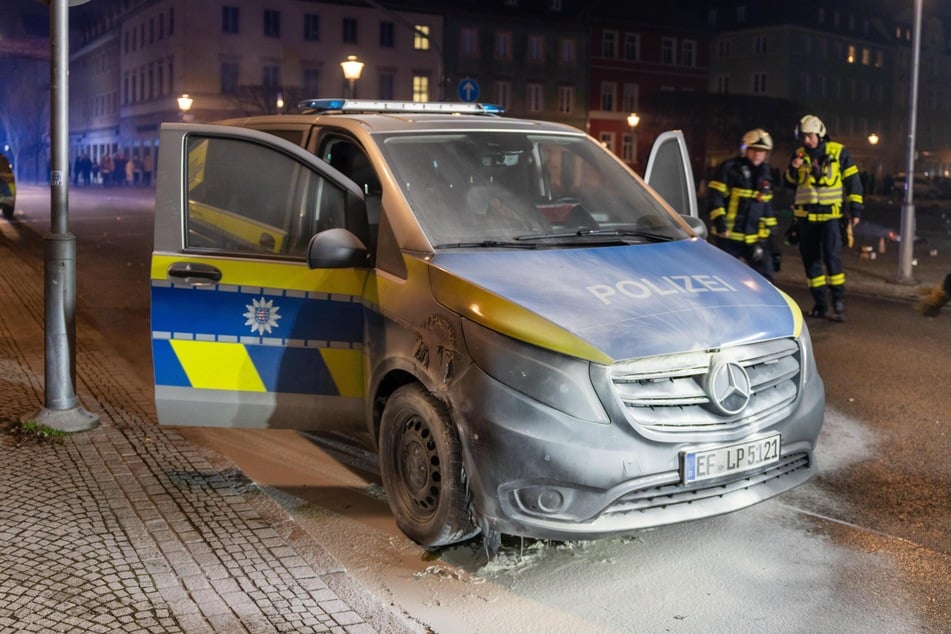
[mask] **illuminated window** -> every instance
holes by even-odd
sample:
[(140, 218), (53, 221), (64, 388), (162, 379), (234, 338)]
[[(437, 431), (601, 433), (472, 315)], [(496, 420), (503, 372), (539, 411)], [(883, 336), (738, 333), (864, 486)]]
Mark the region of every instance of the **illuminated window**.
[(429, 85), (430, 81), (428, 75), (414, 75), (412, 81), (413, 93), (412, 102), (429, 102)]
[(429, 50), (430, 46), (430, 27), (427, 25), (414, 25), (414, 50)]
[(856, 62), (856, 49), (854, 45), (849, 45), (847, 49), (847, 63), (851, 64)]

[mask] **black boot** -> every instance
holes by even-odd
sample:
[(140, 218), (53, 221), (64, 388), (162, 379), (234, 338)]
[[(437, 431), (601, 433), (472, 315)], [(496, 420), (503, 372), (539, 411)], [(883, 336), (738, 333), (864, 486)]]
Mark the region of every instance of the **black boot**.
[(846, 321), (844, 300), (836, 300), (833, 304), (833, 313), (829, 317), (830, 320), (837, 322), (842, 322)]

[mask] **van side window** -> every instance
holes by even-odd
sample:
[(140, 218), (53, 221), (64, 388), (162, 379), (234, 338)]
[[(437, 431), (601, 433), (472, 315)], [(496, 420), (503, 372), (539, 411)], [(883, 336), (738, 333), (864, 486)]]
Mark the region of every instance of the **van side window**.
[(343, 190), (291, 157), (273, 149), (244, 140), (191, 136), (188, 143), (185, 246), (190, 249), (235, 252), (250, 254), (304, 257), (310, 237), (320, 228), (344, 226), (345, 195)]
[(334, 137), (324, 143), (320, 156), (333, 167), (355, 182), (363, 192), (365, 197), (371, 242), (370, 249), (374, 248), (380, 219), (382, 196), (382, 186), (369, 158), (359, 146), (348, 139)]

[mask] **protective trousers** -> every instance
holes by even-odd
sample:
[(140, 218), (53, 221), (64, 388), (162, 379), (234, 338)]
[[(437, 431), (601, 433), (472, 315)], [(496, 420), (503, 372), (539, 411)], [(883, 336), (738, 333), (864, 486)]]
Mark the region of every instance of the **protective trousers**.
[(828, 309), (827, 286), (833, 304), (844, 301), (844, 291), (845, 277), (840, 256), (842, 242), (839, 221), (835, 219), (819, 222), (811, 222), (804, 218), (799, 218), (799, 248), (810, 290), (815, 302), (816, 309), (823, 313)]

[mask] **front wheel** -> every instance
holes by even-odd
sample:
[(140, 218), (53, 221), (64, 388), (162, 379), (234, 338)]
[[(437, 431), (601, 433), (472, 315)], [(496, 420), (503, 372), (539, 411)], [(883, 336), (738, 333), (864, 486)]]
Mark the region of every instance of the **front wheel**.
[(437, 547), (465, 540), (478, 532), (469, 515), (467, 490), (461, 455), (461, 445), (444, 404), (415, 383), (397, 389), (387, 402), (382, 415), (380, 438), (380, 456), (381, 474), (390, 507), (401, 530), (418, 543), (426, 547)]

